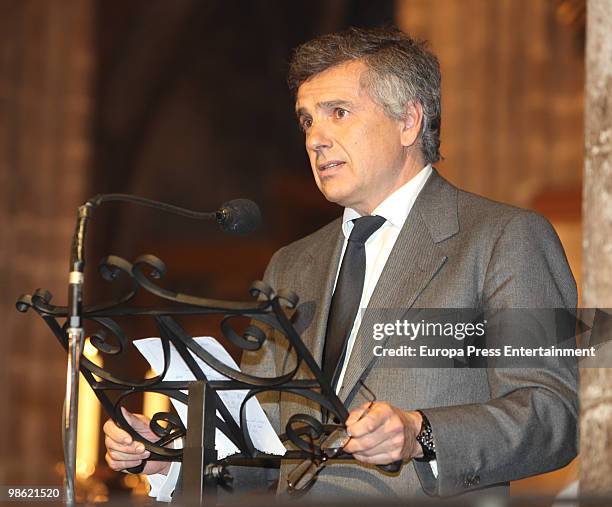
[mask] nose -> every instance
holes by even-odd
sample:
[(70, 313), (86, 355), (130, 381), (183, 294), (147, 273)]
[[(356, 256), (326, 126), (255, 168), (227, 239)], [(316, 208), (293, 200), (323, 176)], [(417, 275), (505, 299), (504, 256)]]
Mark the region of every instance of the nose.
[(322, 122), (314, 122), (307, 131), (306, 138), (306, 147), (310, 150), (319, 152), (326, 148), (331, 148), (333, 144), (329, 133)]

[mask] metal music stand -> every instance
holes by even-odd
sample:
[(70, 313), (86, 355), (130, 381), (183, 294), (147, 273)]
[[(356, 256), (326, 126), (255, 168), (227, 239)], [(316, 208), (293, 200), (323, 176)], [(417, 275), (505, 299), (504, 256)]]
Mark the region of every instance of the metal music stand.
[[(81, 305), (82, 295), (65, 306), (51, 305), (52, 296), (48, 291), (39, 289), (18, 299), (16, 306), (20, 312), (26, 312), (31, 308), (45, 321), (64, 349), (74, 355), (69, 337), (76, 313), (79, 321), (94, 323), (99, 329), (89, 334), (91, 344), (105, 356), (121, 356), (131, 341), (117, 321), (118, 317), (147, 317), (154, 320), (160, 335), (164, 357), (164, 370), (155, 377), (138, 381), (122, 378), (95, 364), (77, 350), (76, 364), (109, 416), (151, 453), (150, 460), (181, 461), (185, 464), (183, 475), (183, 498), (201, 505), (206, 497), (215, 497), (217, 485), (229, 481), (225, 464), (278, 466), (281, 457), (263, 453), (254, 447), (246, 421), (246, 403), (254, 395), (268, 391), (289, 392), (316, 403), (342, 423), (348, 416), (348, 411), (333, 390), (289, 319), (289, 312), (299, 312), (297, 295), (289, 292), (277, 291), (260, 281), (255, 282), (250, 290), (252, 301), (238, 302), (208, 299), (169, 290), (157, 284), (167, 271), (164, 262), (152, 255), (142, 255), (131, 263), (120, 257), (112, 255), (102, 259), (99, 268), (101, 276), (110, 283), (122, 279), (129, 281), (129, 290), (118, 299), (90, 306)], [(263, 345), (270, 330), (288, 341), (288, 346), (295, 358), (295, 367), (278, 377), (257, 377), (235, 370), (220, 362), (196, 343), (177, 321), (180, 316), (221, 314), (220, 334), (227, 340), (243, 350), (257, 350)], [(150, 428), (160, 439), (154, 442), (144, 439), (127, 422), (120, 409), (127, 396), (146, 391), (157, 392), (188, 404), (188, 432), (175, 413), (156, 413), (151, 421)], [(297, 450), (287, 451), (283, 458), (313, 459), (321, 449), (316, 444), (332, 431), (327, 425), (310, 425), (307, 415), (295, 414), (289, 421), (281, 440), (291, 441)], [(196, 378), (197, 382), (172, 382), (164, 380), (170, 359), (171, 342)], [(235, 421), (219, 396), (218, 391), (239, 389), (248, 391), (240, 410), (240, 421)], [(223, 460), (217, 460), (214, 429), (220, 429), (239, 449), (239, 453)], [(190, 352), (230, 380), (209, 382)], [(137, 306), (131, 304), (139, 292), (145, 292), (156, 297), (162, 306)], [(233, 319), (246, 316), (251, 322), (241, 334), (232, 327)], [(168, 444), (181, 437), (186, 437), (184, 449), (168, 448)], [(310, 379), (295, 379), (297, 370), (306, 366)], [(81, 235), (81, 256), (85, 229), (84, 222), (79, 222), (76, 233)], [(81, 205), (78, 220), (86, 219), (91, 209)], [(76, 464), (65, 457), (67, 477)], [(68, 503), (74, 503), (74, 488), (68, 498)], [(71, 290), (76, 282), (71, 271)], [(79, 265), (82, 273), (84, 259), (80, 258)], [(81, 323), (81, 346), (83, 336)]]

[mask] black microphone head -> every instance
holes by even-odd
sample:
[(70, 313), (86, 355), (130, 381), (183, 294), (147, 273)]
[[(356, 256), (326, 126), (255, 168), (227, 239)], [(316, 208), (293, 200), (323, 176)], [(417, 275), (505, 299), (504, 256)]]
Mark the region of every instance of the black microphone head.
[(217, 220), (224, 231), (235, 234), (248, 234), (256, 230), (259, 226), (261, 222), (261, 215), (260, 210), (257, 204), (251, 200), (239, 198), (241, 199), (234, 199), (222, 205), (217, 214)]

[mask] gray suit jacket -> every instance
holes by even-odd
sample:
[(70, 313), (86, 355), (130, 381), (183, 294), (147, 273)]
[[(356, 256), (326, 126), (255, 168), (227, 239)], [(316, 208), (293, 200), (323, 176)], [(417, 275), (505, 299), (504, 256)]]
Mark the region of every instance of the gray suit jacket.
[[(436, 445), (438, 474), (435, 478), (428, 463), (405, 463), (399, 474), (391, 475), (357, 462), (327, 465), (309, 493), (310, 497), (359, 496), (409, 497), (427, 494), (445, 496), (491, 487), (500, 492), (507, 490), (507, 482), (567, 465), (577, 452), (577, 371), (573, 368), (517, 369), (465, 368), (461, 369), (377, 367), (375, 363), (365, 382), (379, 399), (405, 410), (422, 409), (432, 425)], [(455, 188), (434, 170), (408, 217), (371, 298), (369, 308), (513, 308), (576, 307), (576, 285), (558, 237), (547, 220), (535, 213), (491, 201)], [(271, 259), (264, 278), (273, 288), (293, 290), (301, 297), (296, 319), (314, 311), (314, 319), (301, 336), (316, 360), (321, 361), (328, 312), (343, 242), (340, 218), (311, 235), (279, 250)], [(253, 373), (270, 376), (288, 368), (286, 342), (272, 335), (260, 352), (245, 354), (242, 367)], [(321, 417), (319, 407), (291, 394), (267, 396), (268, 410), (282, 432), (289, 416), (299, 412)], [(344, 400), (368, 363), (361, 354), (352, 353), (339, 397)], [(278, 491), (286, 489), (286, 476), (296, 462), (282, 464)], [(355, 344), (372, 339), (361, 326)], [(365, 401), (356, 397), (353, 407)]]

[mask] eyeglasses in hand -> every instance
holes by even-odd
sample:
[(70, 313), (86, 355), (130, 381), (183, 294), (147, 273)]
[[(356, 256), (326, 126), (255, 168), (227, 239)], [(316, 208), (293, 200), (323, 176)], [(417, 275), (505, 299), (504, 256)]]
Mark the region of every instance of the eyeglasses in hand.
[[(335, 458), (343, 449), (347, 445), (351, 438), (346, 429), (344, 425), (332, 431), (320, 445), (321, 452), (318, 459), (307, 459), (303, 461), (290, 472), (287, 479), (288, 491), (292, 494), (306, 492), (314, 483), (318, 474), (324, 467), (329, 460)], [(369, 412), (371, 408), (376, 401), (376, 396), (365, 384), (362, 380), (359, 380), (363, 389), (367, 395), (368, 405), (357, 420), (363, 419)], [(314, 442), (312, 442), (313, 451), (313, 455), (318, 454), (314, 452)]]

